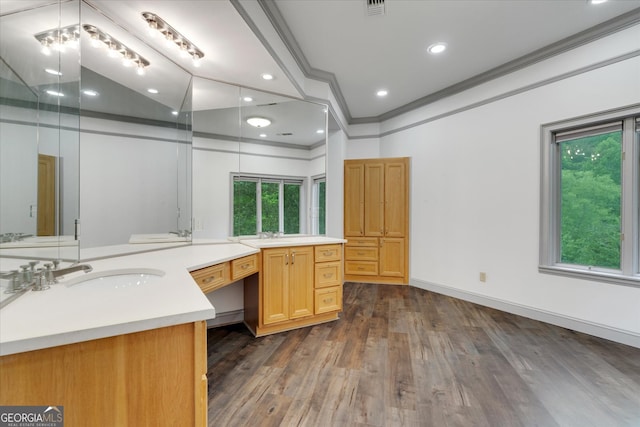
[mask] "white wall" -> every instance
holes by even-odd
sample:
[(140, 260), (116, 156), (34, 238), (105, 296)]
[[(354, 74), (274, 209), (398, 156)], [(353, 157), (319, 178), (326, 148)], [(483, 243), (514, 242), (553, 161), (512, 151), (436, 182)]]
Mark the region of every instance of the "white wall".
[[(382, 124), (384, 135), (380, 139), (380, 155), (384, 157), (411, 156), (411, 244), (410, 269), (412, 285), (438, 291), (634, 345), (640, 346), (640, 288), (542, 274), (538, 273), (540, 168), (540, 128), (542, 124), (616, 108), (640, 102), (640, 57), (636, 55), (623, 60), (605, 61), (638, 48), (640, 25), (631, 29), (505, 77)], [(366, 152), (364, 141), (349, 141), (350, 158)], [(487, 272), (487, 283), (479, 282), (479, 272)]]

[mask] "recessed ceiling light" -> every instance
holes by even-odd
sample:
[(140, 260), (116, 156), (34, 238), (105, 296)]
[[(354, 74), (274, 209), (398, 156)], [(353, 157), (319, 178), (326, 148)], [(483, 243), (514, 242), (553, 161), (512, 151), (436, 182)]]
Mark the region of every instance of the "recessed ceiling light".
[(318, 134), (323, 134), (324, 132), (324, 130), (323, 129), (319, 129), (315, 132)]
[(248, 102), (252, 102), (253, 100), (254, 99), (248, 96), (247, 96), (243, 98), (243, 101)]
[(58, 76), (62, 76), (62, 73), (57, 70), (49, 68), (46, 68), (44, 71), (47, 73)]
[(267, 136), (267, 134), (263, 133), (262, 132), (259, 136), (262, 138), (266, 138)]
[(178, 111), (172, 111), (172, 115), (177, 116), (179, 114)]
[(63, 97), (64, 95), (63, 93), (51, 90), (46, 90), (46, 93), (53, 96)]
[(607, 2), (607, 0), (588, 0), (589, 3), (593, 5), (601, 4)]
[(430, 45), (427, 49), (427, 51), (432, 54), (437, 54), (441, 53), (445, 51), (447, 47), (446, 43), (440, 42)]
[(83, 89), (83, 93), (88, 96), (92, 96), (93, 97), (98, 95), (98, 92), (94, 90), (89, 89), (85, 89), (84, 91)]
[(267, 80), (273, 80), (274, 78), (273, 74), (265, 73), (261, 75), (262, 79)]
[(384, 97), (388, 95), (388, 91), (386, 90), (381, 90), (377, 91), (376, 95), (379, 97)]
[(157, 89), (152, 88), (148, 88), (150, 89), (147, 89), (147, 93), (148, 92), (152, 94), (156, 94), (159, 93)]
[(247, 123), (252, 126), (260, 128), (268, 126), (271, 124), (271, 121), (268, 119), (260, 117), (251, 117), (247, 119)]

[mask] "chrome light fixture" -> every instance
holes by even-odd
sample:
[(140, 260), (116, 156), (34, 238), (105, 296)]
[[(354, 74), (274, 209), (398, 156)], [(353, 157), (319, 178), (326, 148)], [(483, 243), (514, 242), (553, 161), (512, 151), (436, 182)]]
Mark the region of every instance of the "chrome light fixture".
[(82, 27), (89, 35), (92, 45), (97, 48), (104, 47), (108, 49), (108, 56), (115, 57), (121, 56), (124, 66), (135, 66), (139, 75), (143, 75), (150, 62), (115, 38), (92, 25), (86, 24)]
[(148, 12), (142, 12), (142, 17), (147, 23), (152, 34), (156, 31), (160, 33), (166, 40), (168, 46), (177, 46), (181, 53), (181, 56), (191, 58), (195, 67), (200, 66), (200, 60), (204, 57), (204, 53), (194, 44), (160, 17), (154, 13)]
[(261, 117), (251, 117), (246, 120), (249, 125), (259, 128), (267, 127), (271, 124), (271, 120)]
[(34, 35), (36, 39), (42, 46), (41, 52), (46, 55), (50, 55), (51, 50), (64, 51), (65, 46), (73, 47), (77, 47), (80, 37), (80, 33), (78, 25), (71, 25), (63, 28), (57, 28), (41, 32)]

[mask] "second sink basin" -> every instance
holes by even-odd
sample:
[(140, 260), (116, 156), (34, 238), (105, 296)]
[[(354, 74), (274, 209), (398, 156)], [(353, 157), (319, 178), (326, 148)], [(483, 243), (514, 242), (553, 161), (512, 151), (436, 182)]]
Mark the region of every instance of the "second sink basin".
[(144, 268), (126, 268), (92, 272), (63, 281), (62, 283), (68, 287), (83, 286), (81, 287), (92, 286), (108, 287), (115, 289), (120, 289), (129, 288), (135, 286), (140, 286), (152, 283), (165, 275), (164, 271), (156, 269)]

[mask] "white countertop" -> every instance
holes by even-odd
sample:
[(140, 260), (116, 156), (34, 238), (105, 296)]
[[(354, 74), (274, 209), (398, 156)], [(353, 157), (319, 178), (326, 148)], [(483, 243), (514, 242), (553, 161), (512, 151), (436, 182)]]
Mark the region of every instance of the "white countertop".
[(285, 247), (296, 246), (316, 245), (335, 244), (340, 244), (348, 242), (344, 239), (319, 236), (293, 236), (291, 237), (287, 236), (283, 237), (266, 238), (262, 239), (258, 238), (253, 239), (240, 239), (241, 243), (257, 248)]
[(94, 273), (116, 269), (141, 268), (162, 270), (166, 275), (148, 283), (121, 289), (102, 287), (98, 284), (90, 284), (90, 290), (82, 285), (66, 286), (65, 282), (85, 273), (80, 272), (69, 274), (48, 290), (40, 292), (28, 292), (0, 310), (0, 355), (5, 355), (119, 335), (208, 319), (215, 317), (215, 309), (188, 273), (194, 270), (256, 253), (258, 249), (237, 243), (201, 244), (90, 261)]

